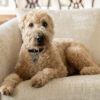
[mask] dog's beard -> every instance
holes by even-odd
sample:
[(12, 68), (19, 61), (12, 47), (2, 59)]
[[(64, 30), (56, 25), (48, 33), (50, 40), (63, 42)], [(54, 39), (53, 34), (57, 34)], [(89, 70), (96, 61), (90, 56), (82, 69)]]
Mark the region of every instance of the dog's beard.
[(40, 53), (45, 49), (43, 48), (38, 48), (36, 49), (37, 48), (33, 49), (33, 52), (30, 52), (31, 58), (32, 58), (32, 62), (35, 63), (38, 61)]

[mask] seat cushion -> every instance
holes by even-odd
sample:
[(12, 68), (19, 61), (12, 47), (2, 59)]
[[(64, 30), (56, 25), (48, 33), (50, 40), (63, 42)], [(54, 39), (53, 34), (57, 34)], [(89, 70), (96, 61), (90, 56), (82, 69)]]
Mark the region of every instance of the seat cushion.
[(63, 78), (55, 79), (51, 81), (43, 87), (41, 88), (37, 88), (31, 87), (31, 81), (25, 81), (19, 84), (15, 90), (14, 93), (14, 95), (9, 97), (7, 96), (3, 96), (2, 94), (2, 100), (100, 100), (100, 75), (92, 75), (88, 76), (84, 75), (85, 76), (72, 76)]

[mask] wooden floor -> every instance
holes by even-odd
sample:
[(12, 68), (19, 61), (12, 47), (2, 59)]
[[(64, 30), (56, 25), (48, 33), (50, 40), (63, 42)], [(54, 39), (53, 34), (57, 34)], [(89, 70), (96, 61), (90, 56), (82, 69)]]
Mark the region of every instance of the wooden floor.
[(0, 24), (1, 24), (17, 16), (15, 15), (0, 15)]

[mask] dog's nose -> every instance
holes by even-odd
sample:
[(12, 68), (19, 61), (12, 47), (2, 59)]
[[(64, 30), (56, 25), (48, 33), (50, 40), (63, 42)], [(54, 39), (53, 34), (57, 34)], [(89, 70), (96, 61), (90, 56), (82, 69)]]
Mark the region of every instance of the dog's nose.
[(44, 36), (42, 35), (38, 35), (36, 38), (36, 40), (39, 46), (40, 45), (44, 43)]

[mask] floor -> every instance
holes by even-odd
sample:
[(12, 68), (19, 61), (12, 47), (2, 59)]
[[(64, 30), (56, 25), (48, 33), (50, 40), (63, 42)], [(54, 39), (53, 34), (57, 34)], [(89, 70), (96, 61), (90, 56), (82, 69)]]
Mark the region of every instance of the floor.
[(7, 21), (17, 16), (15, 15), (0, 15), (0, 24), (2, 24)]

